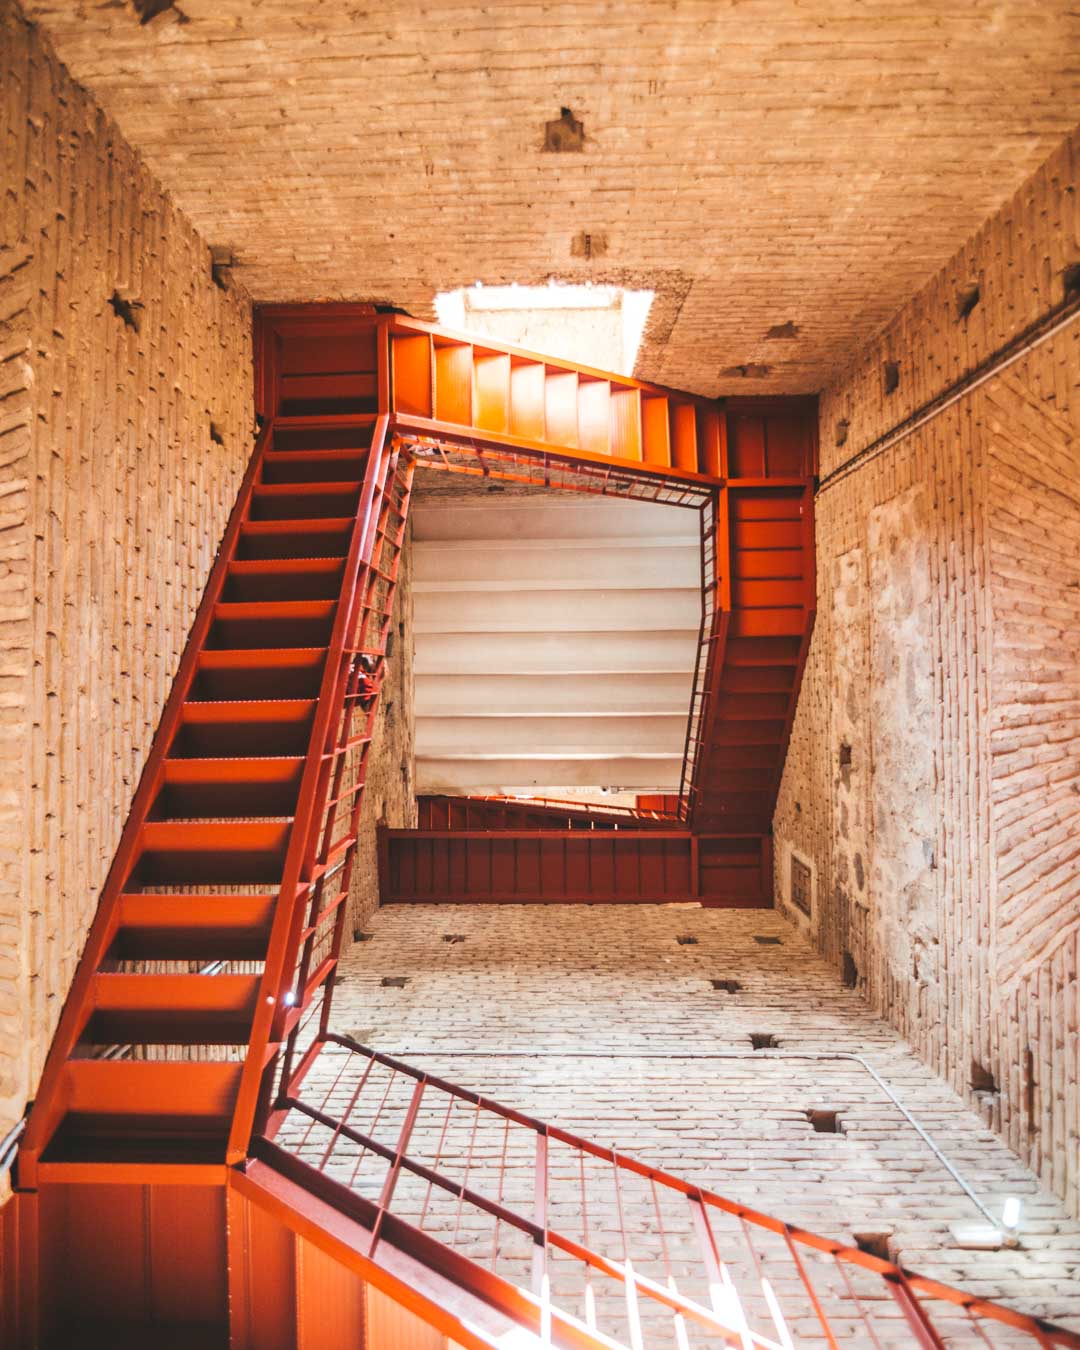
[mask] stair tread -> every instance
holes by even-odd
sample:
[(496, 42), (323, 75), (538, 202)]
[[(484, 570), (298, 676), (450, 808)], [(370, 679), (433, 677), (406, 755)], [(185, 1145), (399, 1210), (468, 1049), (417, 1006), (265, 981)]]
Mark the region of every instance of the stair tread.
[(83, 1029), (81, 1041), (94, 1045), (135, 1044), (217, 1045), (246, 1043), (250, 1036), (261, 977), (252, 975), (214, 974), (98, 973), (94, 976), (93, 1009)]
[(241, 532), (266, 535), (296, 533), (331, 533), (347, 529), (355, 523), (352, 516), (330, 517), (260, 520), (246, 520), (241, 527)]
[(265, 457), (266, 462), (328, 462), (352, 460), (366, 455), (369, 447), (365, 446), (358, 446), (354, 448), (308, 449), (298, 450), (294, 449), (280, 450), (271, 447), (267, 449)]
[(245, 575), (269, 575), (274, 576), (291, 573), (331, 573), (340, 569), (345, 557), (311, 558), (300, 557), (293, 559), (231, 559), (229, 565), (230, 573)]
[(333, 611), (338, 603), (338, 599), (311, 599), (307, 600), (280, 600), (216, 601), (215, 612), (223, 617), (234, 618), (249, 616), (255, 618), (280, 617), (322, 617)]
[(168, 1129), (168, 1121), (180, 1118), (202, 1124), (229, 1118), (243, 1070), (240, 1061), (213, 1061), (87, 1060), (71, 1059), (64, 1068), (69, 1090), (68, 1115), (82, 1117), (88, 1129), (94, 1129), (93, 1122), (107, 1119), (142, 1118)]
[[(182, 711), (183, 719), (195, 722), (210, 722), (226, 720), (255, 720), (258, 716), (269, 717), (276, 712), (282, 717), (297, 716), (312, 712), (317, 702), (315, 698), (297, 699), (274, 699), (258, 698), (228, 700), (216, 699), (185, 701)], [(228, 710), (232, 716), (225, 718), (220, 710)]]
[(285, 483), (259, 483), (254, 486), (253, 492), (260, 495), (281, 496), (341, 495), (345, 493), (357, 491), (362, 486), (363, 479), (344, 479), (317, 482)]

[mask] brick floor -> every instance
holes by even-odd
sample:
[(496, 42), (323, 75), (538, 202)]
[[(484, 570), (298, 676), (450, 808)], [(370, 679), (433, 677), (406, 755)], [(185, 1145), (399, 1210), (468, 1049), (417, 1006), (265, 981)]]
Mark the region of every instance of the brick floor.
[[(775, 914), (682, 907), (402, 906), (382, 909), (369, 922), (370, 937), (347, 953), (335, 1003), (335, 1029), (543, 1119), (636, 1156), (738, 1201), (845, 1241), (864, 1233), (889, 1233), (890, 1252), (908, 1268), (1080, 1328), (1080, 1227), (961, 1101), (907, 1050), (900, 1038), (836, 980), (800, 936)], [(864, 1056), (995, 1214), (1008, 1194), (1024, 1198), (1022, 1247), (990, 1253), (959, 1250), (948, 1234), (950, 1221), (980, 1221), (980, 1213), (862, 1064), (849, 1060), (792, 1060), (751, 1049), (751, 1034), (773, 1035), (781, 1051)], [(303, 1091), (307, 1101), (337, 1104), (348, 1095), (349, 1072), (333, 1086), (344, 1056), (322, 1055)], [(636, 1197), (627, 1197), (628, 1225), (648, 1260), (657, 1235)], [(506, 1186), (524, 1201), (532, 1162), (511, 1143)], [(494, 1185), (499, 1140), (482, 1135), (472, 1165)], [(570, 1181), (551, 1197), (569, 1231), (582, 1220)], [(391, 1142), (405, 1105), (391, 1093), (376, 1133)], [(444, 1159), (466, 1160), (464, 1125), (455, 1115)], [(837, 1111), (842, 1133), (818, 1133), (806, 1115), (808, 1111)], [(611, 1195), (590, 1221), (614, 1232)], [(403, 1217), (420, 1193), (406, 1185), (400, 1193)], [(471, 1235), (479, 1256), (494, 1239), (487, 1230)], [(530, 1253), (508, 1246), (505, 1258), (523, 1263)], [(737, 980), (735, 993), (713, 988), (712, 980)], [(350, 1171), (352, 1158), (335, 1154), (339, 1170)], [(406, 976), (404, 987), (383, 986), (383, 979)], [(455, 1220), (451, 1211), (434, 1220), (445, 1228)]]

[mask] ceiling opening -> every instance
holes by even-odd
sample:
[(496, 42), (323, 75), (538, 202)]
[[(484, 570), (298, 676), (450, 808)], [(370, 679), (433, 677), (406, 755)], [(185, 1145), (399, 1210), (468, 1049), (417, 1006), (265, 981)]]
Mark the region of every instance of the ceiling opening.
[(554, 279), (544, 286), (505, 285), (487, 286), (479, 281), (472, 286), (438, 294), (434, 304), (441, 325), (596, 368), (631, 376), (655, 292), (648, 290), (631, 290), (616, 286), (562, 283)]

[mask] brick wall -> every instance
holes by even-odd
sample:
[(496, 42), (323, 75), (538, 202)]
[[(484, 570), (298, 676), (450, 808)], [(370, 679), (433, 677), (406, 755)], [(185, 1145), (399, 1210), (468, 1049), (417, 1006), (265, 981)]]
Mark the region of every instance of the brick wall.
[[(813, 863), (818, 903), (811, 933), (819, 950), (857, 986), (1072, 1208), (1080, 1214), (1080, 1020), (1075, 993), (1080, 935), (1080, 796), (1075, 789), (1080, 757), (1080, 495), (1076, 475), (1080, 406), (1080, 322), (1069, 325), (911, 434), (830, 481), (827, 476), (1065, 299), (1065, 269), (1080, 258), (1080, 222), (1075, 193), (1080, 136), (1073, 136), (821, 397), (822, 488), (817, 499), (819, 615), (775, 822), (778, 901), (785, 907), (792, 850)], [(887, 393), (886, 362), (895, 363), (899, 384)]]
[(0, 210), (0, 686), (0, 1133), (21, 1113), (38, 1073), (214, 554), (252, 445), (250, 309), (245, 295), (212, 282), (210, 251), (90, 97), (71, 80), (41, 36), (8, 0), (0, 0), (0, 140), (6, 180)]
[[(523, 1111), (652, 1163), (767, 1213), (849, 1241), (856, 1234), (884, 1234), (893, 1257), (922, 1272), (1080, 1328), (1080, 1228), (1005, 1146), (853, 991), (841, 988), (828, 964), (774, 912), (704, 910), (695, 906), (526, 906), (522, 905), (389, 905), (372, 917), (370, 937), (346, 953), (331, 1020), (335, 1029)], [(864, 1057), (996, 1215), (1006, 1194), (1024, 1200), (1023, 1248), (988, 1253), (960, 1249), (948, 1233), (952, 1222), (982, 1222), (982, 1216), (865, 1068), (844, 1054)], [(495, 1131), (472, 1151), (469, 1184), (489, 1195), (505, 1194), (531, 1206), (530, 1150), (512, 1150), (505, 1192), (497, 1187), (501, 1140)], [(303, 1085), (304, 1099), (333, 1112), (351, 1095), (339, 1082), (340, 1058), (326, 1052)], [(552, 1167), (550, 1204), (569, 1225), (581, 1212), (576, 1173)], [(618, 1217), (606, 1191), (589, 1211), (597, 1247), (622, 1259), (621, 1247), (608, 1230)], [(374, 1157), (354, 1179), (355, 1151), (341, 1147), (335, 1175), (377, 1195), (382, 1171)], [(631, 1255), (641, 1259), (656, 1236), (655, 1213), (631, 1216)], [(751, 1033), (773, 1034), (780, 1051), (826, 1056), (822, 1059), (777, 1059), (751, 1049)], [(807, 1111), (838, 1111), (842, 1133), (818, 1133)], [(448, 1170), (459, 1177), (471, 1116), (448, 1151)], [(382, 1098), (382, 1082), (372, 1098), (360, 1102), (353, 1123), (367, 1130)], [(697, 1248), (672, 1252), (676, 1269), (698, 1269)], [(796, 1318), (806, 1311), (788, 1281), (781, 1298)], [(491, 1248), (476, 1236), (477, 1259), (487, 1263)], [(736, 992), (714, 989), (712, 980), (735, 980)], [(326, 1137), (303, 1141), (321, 1157)], [(387, 987), (385, 978), (406, 977), (402, 987)], [(392, 1124), (379, 1124), (385, 1138), (396, 1137)]]

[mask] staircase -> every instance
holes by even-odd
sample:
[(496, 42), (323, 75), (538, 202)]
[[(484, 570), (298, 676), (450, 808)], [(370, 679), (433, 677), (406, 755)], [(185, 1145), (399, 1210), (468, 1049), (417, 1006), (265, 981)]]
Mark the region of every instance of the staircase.
[(70, 1176), (69, 1166), (141, 1161), (161, 1166), (221, 1165), (230, 1151), (242, 1158), (256, 1113), (266, 1109), (273, 1061), (282, 1049), (287, 1063), (308, 1048), (300, 1024), (332, 977), (340, 948), (361, 797), (413, 472), (387, 438), (385, 417), (351, 407), (330, 430), (300, 418), (276, 419), (259, 438), (145, 768), (51, 1052), (20, 1156), (20, 1180), (32, 1185), (36, 1174)]

